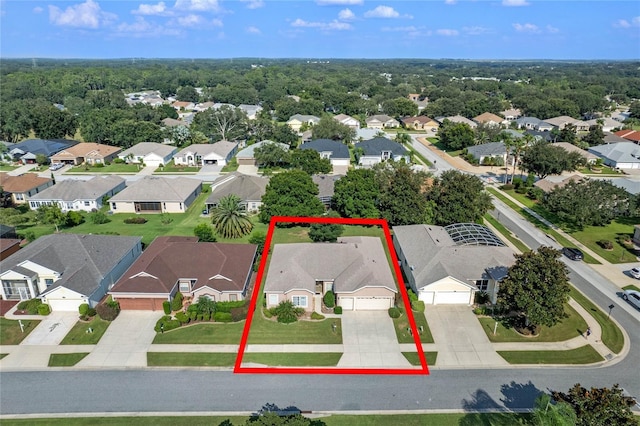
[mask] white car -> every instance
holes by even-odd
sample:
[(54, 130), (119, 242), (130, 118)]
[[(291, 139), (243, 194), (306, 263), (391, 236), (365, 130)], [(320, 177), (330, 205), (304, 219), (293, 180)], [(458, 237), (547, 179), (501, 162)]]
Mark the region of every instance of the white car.
[(622, 296), (623, 299), (629, 302), (637, 308), (640, 309), (640, 293), (639, 291), (631, 290), (625, 290)]
[(62, 163), (55, 163), (50, 166), (50, 170), (55, 171), (56, 171), (64, 167), (64, 164)]
[(636, 268), (632, 268), (629, 272), (631, 276), (637, 279), (640, 279), (640, 267), (634, 267)]

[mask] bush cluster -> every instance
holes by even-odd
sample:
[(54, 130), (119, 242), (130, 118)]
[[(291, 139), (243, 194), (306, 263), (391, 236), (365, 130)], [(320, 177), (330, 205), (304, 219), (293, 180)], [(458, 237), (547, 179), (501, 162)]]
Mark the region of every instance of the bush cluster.
[(411, 306), (412, 310), (417, 312), (421, 312), (421, 313), (425, 311), (425, 305), (424, 301), (415, 300), (417, 301), (411, 301)]
[(390, 309), (389, 307), (388, 313), (390, 317), (395, 319), (400, 317), (401, 316), (401, 312), (399, 308), (395, 307), (391, 307)]
[(216, 302), (216, 311), (218, 312), (231, 313), (232, 309), (235, 308), (244, 307), (248, 302), (249, 301), (242, 300), (240, 301), (218, 302)]
[(604, 249), (608, 250), (612, 250), (614, 246), (612, 241), (608, 240), (600, 240), (596, 243)]
[(323, 301), (326, 307), (329, 308), (333, 308), (335, 305), (335, 294), (331, 291), (327, 291), (323, 297)]
[(314, 320), (321, 320), (325, 319), (325, 316), (318, 313), (314, 311), (314, 312), (311, 313), (311, 319)]
[(514, 189), (514, 185), (512, 184), (505, 184), (500, 186), (500, 189), (505, 190), (510, 190)]
[(169, 315), (171, 312), (171, 304), (169, 301), (165, 300), (164, 302), (163, 300), (163, 310), (166, 315)]
[(247, 304), (246, 304), (244, 306), (231, 308), (231, 310), (230, 314), (233, 322), (243, 321), (247, 317), (249, 308)]
[(183, 312), (177, 312), (175, 315), (176, 320), (178, 320), (179, 321), (181, 325), (186, 324), (190, 321), (190, 318)]
[(217, 322), (231, 322), (233, 321), (231, 313), (223, 312), (219, 311), (214, 314), (214, 321)]
[(147, 219), (143, 217), (129, 217), (131, 218), (124, 219), (124, 223), (127, 224), (145, 224), (147, 221)]
[(85, 303), (79, 305), (78, 309), (81, 316), (86, 316), (89, 309), (89, 305)]
[(50, 306), (47, 304), (43, 304), (39, 305), (37, 310), (39, 315), (44, 315), (42, 316), (48, 315), (51, 311)]
[(114, 301), (110, 298), (105, 302), (101, 303), (96, 306), (96, 311), (100, 318), (107, 321), (112, 321), (119, 315), (120, 309), (118, 302)]
[(340, 306), (335, 306), (334, 309), (334, 314), (342, 314), (342, 307)]
[(38, 308), (42, 303), (43, 302), (39, 299), (29, 299), (31, 300), (26, 300), (19, 303), (17, 309), (27, 311), (27, 313), (31, 315), (35, 315), (38, 314)]
[(171, 303), (171, 310), (175, 312), (176, 311), (178, 311), (182, 309), (183, 297), (182, 293), (178, 292), (177, 292), (173, 299)]
[(159, 334), (162, 330), (160, 325), (164, 325), (164, 331), (167, 331), (175, 329), (181, 326), (180, 322), (178, 320), (172, 319), (171, 318), (171, 317), (167, 315), (158, 320), (154, 329)]

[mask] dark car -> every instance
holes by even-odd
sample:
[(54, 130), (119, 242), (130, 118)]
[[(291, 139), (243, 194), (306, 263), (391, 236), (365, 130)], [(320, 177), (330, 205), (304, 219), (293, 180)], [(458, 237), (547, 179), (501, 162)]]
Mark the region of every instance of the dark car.
[(570, 259), (576, 261), (582, 260), (583, 258), (583, 254), (579, 249), (575, 248), (567, 247), (562, 248), (562, 253)]

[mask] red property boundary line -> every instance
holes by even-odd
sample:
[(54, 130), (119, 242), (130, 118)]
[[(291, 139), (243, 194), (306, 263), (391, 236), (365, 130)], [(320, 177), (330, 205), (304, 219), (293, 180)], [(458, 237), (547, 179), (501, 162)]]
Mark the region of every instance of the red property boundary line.
[[(306, 217), (273, 216), (270, 221), (263, 253), (257, 274), (253, 293), (234, 368), (234, 373), (279, 374), (338, 374), (361, 375), (428, 375), (429, 371), (414, 317), (410, 308), (410, 303), (393, 245), (387, 221), (383, 219), (363, 219), (341, 218)], [(391, 258), (401, 294), (421, 365), (420, 369), (414, 368), (410, 369), (398, 368), (393, 369), (375, 368), (343, 368), (285, 367), (242, 367), (242, 361), (245, 351), (252, 321), (255, 312), (264, 272), (268, 262), (270, 248), (275, 226), (277, 222), (300, 223), (328, 223), (348, 225), (372, 225), (382, 227)]]

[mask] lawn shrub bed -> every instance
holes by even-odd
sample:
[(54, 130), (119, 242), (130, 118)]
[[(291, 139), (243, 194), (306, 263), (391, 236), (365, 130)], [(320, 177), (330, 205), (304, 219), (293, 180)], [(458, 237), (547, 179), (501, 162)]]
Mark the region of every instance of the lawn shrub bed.
[(17, 309), (22, 311), (26, 311), (29, 315), (34, 315), (38, 314), (38, 310), (40, 305), (42, 305), (42, 301), (39, 299), (32, 299), (24, 301), (23, 301), (18, 304)]
[(147, 219), (143, 217), (132, 217), (124, 219), (124, 223), (127, 224), (145, 224), (147, 221)]

